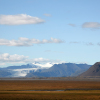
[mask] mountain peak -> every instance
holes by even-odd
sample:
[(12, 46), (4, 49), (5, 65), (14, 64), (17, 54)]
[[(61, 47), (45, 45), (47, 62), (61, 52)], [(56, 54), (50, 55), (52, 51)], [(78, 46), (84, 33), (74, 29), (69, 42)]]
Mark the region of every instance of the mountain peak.
[(97, 62), (93, 65), (97, 65), (95, 66), (100, 65), (100, 62)]
[[(85, 65), (83, 64), (79, 65), (81, 64), (69, 63), (64, 63), (60, 64), (55, 64), (51, 67), (47, 69), (43, 70), (40, 71), (42, 72), (32, 72), (28, 73), (26, 77), (35, 77), (33, 76), (40, 77), (62, 77), (65, 76), (63, 77), (67, 76), (65, 77), (70, 76), (74, 75), (72, 74), (77, 75), (90, 67), (90, 65)], [(44, 65), (47, 67), (47, 65), (51, 65), (49, 63)]]
[(83, 76), (81, 77), (88, 76), (100, 76), (100, 62), (97, 62), (92, 66), (85, 72), (78, 76)]

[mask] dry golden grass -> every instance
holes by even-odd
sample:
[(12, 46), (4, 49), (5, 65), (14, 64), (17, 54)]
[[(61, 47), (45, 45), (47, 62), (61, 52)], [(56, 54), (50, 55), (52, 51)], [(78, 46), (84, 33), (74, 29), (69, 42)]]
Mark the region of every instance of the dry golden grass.
[(52, 80), (35, 80), (33, 81), (0, 81), (0, 100), (100, 100), (100, 90), (77, 90), (61, 91), (17, 91), (20, 90), (50, 90), (59, 89), (57, 90), (66, 89), (78, 89), (76, 88), (81, 89), (100, 89), (100, 82), (98, 81), (99, 82), (93, 81), (68, 81), (54, 80), (56, 81)]
[(96, 93), (92, 91), (93, 92), (89, 91), (91, 92), (79, 91), (75, 92), (77, 91), (72, 92), (74, 91), (66, 92), (46, 92), (41, 91), (37, 92), (18, 92), (14, 93), (16, 92), (8, 93), (10, 92), (2, 93), (0, 95), (0, 100), (100, 100), (100, 90), (99, 93)]
[(75, 89), (79, 88), (84, 89), (84, 88), (88, 89), (86, 88), (90, 89), (88, 88), (93, 89), (100, 89), (100, 80), (99, 82), (93, 81), (68, 81), (54, 80), (56, 81), (52, 80), (36, 80), (32, 81), (0, 81), (0, 90), (40, 90), (55, 89), (66, 89), (70, 88), (74, 89), (77, 88)]

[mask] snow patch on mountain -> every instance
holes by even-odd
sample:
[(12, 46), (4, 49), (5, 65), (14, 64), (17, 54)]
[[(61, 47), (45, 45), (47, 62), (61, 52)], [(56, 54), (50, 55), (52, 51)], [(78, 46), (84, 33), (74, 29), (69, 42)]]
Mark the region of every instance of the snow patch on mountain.
[(55, 64), (53, 63), (42, 63), (44, 64), (36, 63), (31, 63), (34, 65), (41, 66), (39, 67), (45, 68), (49, 68), (53, 66)]
[[(43, 64), (41, 67), (41, 64), (37, 63), (38, 64), (28, 64), (32, 66), (32, 68), (28, 68), (14, 69), (10, 69), (8, 70), (12, 73), (11, 78), (12, 76), (15, 77), (24, 77), (29, 73), (31, 72), (29, 71), (35, 72), (40, 69), (40, 70), (49, 68), (50, 67), (52, 66), (49, 64), (44, 64), (45, 66), (43, 68)], [(36, 65), (34, 69), (33, 66), (33, 65)]]

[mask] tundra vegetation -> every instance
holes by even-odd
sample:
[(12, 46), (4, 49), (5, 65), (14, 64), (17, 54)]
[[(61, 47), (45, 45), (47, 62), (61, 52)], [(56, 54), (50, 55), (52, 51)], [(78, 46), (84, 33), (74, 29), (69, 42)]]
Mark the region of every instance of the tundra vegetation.
[(79, 80), (0, 80), (0, 100), (99, 100), (100, 98), (100, 81), (84, 80), (83, 81)]

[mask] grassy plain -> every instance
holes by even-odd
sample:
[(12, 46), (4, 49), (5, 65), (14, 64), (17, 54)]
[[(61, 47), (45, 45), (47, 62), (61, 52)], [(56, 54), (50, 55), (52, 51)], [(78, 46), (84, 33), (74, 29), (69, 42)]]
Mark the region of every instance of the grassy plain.
[[(100, 81), (76, 81), (60, 80), (22, 80), (24, 81), (18, 80), (0, 80), (0, 100), (100, 100)], [(63, 91), (49, 91), (51, 90), (65, 90)], [(29, 90), (40, 90), (38, 91), (27, 91)], [(73, 90), (70, 90), (71, 88)], [(90, 89), (95, 89), (93, 90)], [(69, 90), (67, 90), (68, 88)], [(44, 90), (46, 91), (43, 91)]]

